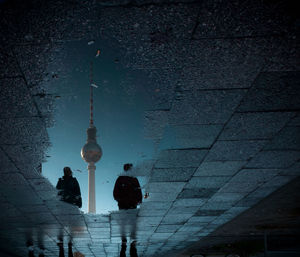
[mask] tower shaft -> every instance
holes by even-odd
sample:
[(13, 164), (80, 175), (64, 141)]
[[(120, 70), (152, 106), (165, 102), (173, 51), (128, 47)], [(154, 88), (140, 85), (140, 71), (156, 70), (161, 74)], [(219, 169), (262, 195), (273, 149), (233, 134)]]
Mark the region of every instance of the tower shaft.
[(96, 213), (96, 209), (95, 192), (95, 174), (96, 166), (93, 164), (95, 163), (89, 163), (88, 166), (88, 189), (89, 187), (88, 194), (88, 213)]

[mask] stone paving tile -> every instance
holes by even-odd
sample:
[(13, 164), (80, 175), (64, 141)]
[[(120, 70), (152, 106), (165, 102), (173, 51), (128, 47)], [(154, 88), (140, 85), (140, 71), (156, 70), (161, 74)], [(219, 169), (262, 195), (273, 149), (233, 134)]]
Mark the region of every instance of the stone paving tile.
[(21, 173), (14, 173), (10, 172), (12, 173), (7, 173), (1, 174), (0, 180), (0, 184), (7, 186), (17, 185), (24, 186), (29, 185), (28, 181), (27, 181)]
[(183, 214), (179, 214), (181, 215), (174, 214), (166, 215), (162, 220), (161, 224), (182, 224), (186, 222), (193, 214), (187, 214), (189, 213), (185, 214), (187, 213)]
[(200, 216), (205, 216), (203, 217), (212, 216), (218, 216), (223, 213), (224, 213), (224, 210), (213, 210), (203, 209), (201, 208), (195, 215), (195, 217)]
[(139, 213), (139, 215), (141, 211), (151, 211), (155, 209), (158, 210), (167, 210), (171, 207), (172, 203), (173, 202), (164, 202), (166, 201), (161, 202), (159, 201), (155, 202), (151, 202), (147, 201), (149, 202), (144, 202), (141, 204)]
[(173, 207), (189, 207), (196, 206), (198, 207), (202, 205), (206, 202), (207, 199), (195, 198), (181, 198), (179, 199), (175, 199), (177, 200), (173, 203)]
[(0, 148), (0, 154), (1, 162), (0, 169), (0, 173), (8, 173), (12, 172), (13, 173), (18, 172), (17, 168), (13, 164), (6, 153), (1, 149), (3, 148)]
[(205, 161), (240, 161), (247, 160), (255, 156), (256, 153), (262, 149), (266, 142), (265, 140), (251, 140), (247, 141), (218, 141), (215, 143), (205, 159)]
[(235, 174), (246, 162), (244, 161), (213, 161), (211, 162), (202, 162), (201, 164), (194, 174), (194, 176), (230, 176)]
[(208, 198), (212, 196), (214, 194), (220, 189), (218, 188), (195, 188), (191, 189), (183, 189), (183, 191), (178, 195), (178, 199), (195, 198), (199, 198), (203, 199), (204, 198)]
[(13, 53), (7, 49), (4, 49), (1, 45), (0, 52), (0, 79), (6, 78), (9, 77), (21, 76), (21, 73), (16, 60), (14, 57)]
[(145, 176), (149, 177), (154, 165), (155, 161), (156, 160), (143, 160), (142, 162), (138, 163), (135, 167), (135, 169), (131, 171), (132, 176), (136, 176), (137, 177), (141, 176)]
[(243, 169), (240, 171), (234, 176), (232, 178), (229, 182), (230, 183), (248, 182), (254, 184), (263, 183), (267, 181), (268, 181), (279, 173), (279, 170), (277, 169)]
[(23, 174), (25, 178), (40, 178), (41, 176), (37, 171), (40, 164), (42, 162), (44, 153), (42, 151), (41, 153), (42, 144), (38, 145), (38, 144), (34, 145), (6, 145), (2, 148), (8, 155), (12, 160), (17, 167), (19, 171)]
[(209, 201), (213, 201), (220, 202), (218, 201), (227, 202), (234, 202), (239, 200), (244, 197), (244, 194), (236, 193), (220, 193), (218, 192), (212, 196)]
[(198, 167), (200, 163), (204, 157), (207, 152), (207, 150), (197, 149), (183, 149), (181, 150), (165, 150), (161, 151), (161, 152), (156, 163), (155, 164), (155, 168), (172, 168), (191, 167)]
[(22, 185), (24, 186), (16, 185), (14, 186), (3, 186), (0, 188), (4, 191), (2, 191), (7, 199), (12, 203), (18, 206), (21, 205), (26, 205), (31, 204), (34, 202), (36, 204), (42, 204), (42, 200), (36, 194), (33, 189), (28, 186)]
[(247, 182), (245, 182), (233, 183), (229, 181), (229, 182), (225, 184), (222, 188), (220, 188), (218, 192), (223, 193), (245, 193), (243, 194), (249, 193), (257, 188), (261, 184), (255, 184)]
[(221, 125), (180, 125), (178, 126), (170, 126), (166, 127), (164, 134), (159, 146), (159, 149), (176, 149), (181, 148), (179, 149), (188, 148), (210, 148), (213, 143), (221, 130), (223, 126)]
[(197, 206), (175, 206), (171, 207), (168, 211), (167, 215), (174, 215), (179, 214), (177, 215), (186, 214), (192, 214), (192, 215), (200, 208)]
[(263, 151), (257, 154), (254, 158), (249, 161), (246, 165), (247, 168), (286, 168), (290, 166), (300, 158), (300, 152), (298, 151), (291, 151), (287, 150), (285, 151), (274, 151), (270, 150), (272, 151)]
[(294, 71), (298, 70), (299, 64), (299, 59), (297, 55), (295, 54), (297, 51), (298, 46), (296, 41), (294, 37), (289, 37), (285, 39), (287, 40), (282, 40), (274, 38), (270, 41), (269, 46), (269, 53), (271, 53), (263, 69), (263, 71)]
[(299, 176), (300, 174), (300, 163), (299, 161), (297, 162), (291, 166), (287, 168), (280, 170), (280, 173), (279, 174), (283, 176), (285, 175), (289, 176), (289, 175), (291, 176), (296, 175), (294, 176)]
[[(268, 7), (262, 3), (257, 3), (253, 2), (249, 3), (241, 2), (237, 5), (223, 5), (223, 3), (202, 2), (200, 13), (198, 18), (199, 24), (195, 38), (204, 38), (225, 37), (225, 38), (249, 36), (250, 35), (271, 34), (275, 31), (279, 30), (280, 31), (285, 29), (288, 25), (287, 20), (283, 21), (279, 14), (280, 11), (276, 14), (277, 20), (273, 22), (274, 15)], [(251, 17), (256, 16), (256, 20), (250, 19), (243, 19), (246, 17)]]
[[(31, 116), (35, 116), (38, 114), (31, 96), (29, 91), (23, 79), (19, 78), (17, 79), (0, 79), (0, 83), (1, 91), (0, 95), (1, 111), (0, 117), (3, 118), (26, 117)], [(18, 91), (16, 92), (15, 88), (18, 88)], [(9, 98), (12, 102), (7, 101)]]
[(292, 118), (288, 124), (288, 126), (300, 126), (300, 114), (298, 113), (293, 119)]
[(272, 179), (264, 184), (263, 184), (261, 188), (268, 188), (270, 187), (274, 189), (274, 191), (278, 188), (286, 184), (296, 177), (298, 176), (281, 176), (279, 175), (272, 178)]
[(168, 123), (168, 111), (162, 111), (158, 110), (156, 111), (151, 111), (145, 112), (145, 116), (144, 120), (145, 126), (144, 124), (145, 136), (146, 138), (157, 139), (161, 139), (163, 136), (164, 131), (165, 127)]
[(211, 176), (207, 177), (192, 177), (185, 187), (185, 188), (189, 189), (193, 188), (213, 188), (220, 187), (226, 183), (231, 177), (227, 176), (219, 176), (221, 177), (214, 176)]
[(198, 56), (198, 58), (190, 58), (190, 62), (186, 63), (180, 74), (179, 82), (181, 90), (190, 90), (201, 89), (199, 90), (219, 89), (250, 88), (253, 81), (262, 68), (265, 62), (262, 53), (269, 43), (268, 40), (262, 39), (241, 39), (238, 41), (232, 38), (223, 39), (219, 38), (211, 41), (209, 43), (205, 40), (192, 40), (188, 49), (187, 58), (194, 56)]
[(170, 114), (169, 123), (177, 125), (184, 124), (212, 124), (225, 123), (230, 117), (246, 92), (245, 90), (219, 90), (215, 91), (213, 90), (211, 91), (199, 91), (193, 92), (189, 91), (185, 92), (179, 100), (175, 101), (171, 110)]
[(151, 182), (146, 185), (148, 192), (151, 193), (159, 193), (157, 192), (164, 193), (180, 193), (183, 188), (185, 184), (184, 182)]
[(201, 210), (226, 210), (230, 208), (234, 205), (236, 201), (209, 201), (202, 206), (201, 205)]
[(275, 189), (274, 187), (265, 187), (264, 184), (263, 184), (254, 191), (247, 195), (252, 198), (259, 198), (263, 199), (262, 198), (266, 197), (272, 193)]
[(41, 138), (45, 138), (45, 141), (49, 141), (47, 132), (45, 128), (43, 128), (43, 121), (39, 118), (26, 117), (28, 118), (5, 119), (0, 119), (0, 132), (1, 134), (0, 139), (2, 144), (25, 144), (30, 145), (33, 143), (40, 143)]
[(240, 140), (263, 139), (270, 139), (288, 122), (290, 118), (294, 116), (294, 113), (276, 113), (268, 112), (264, 113), (260, 112), (258, 113), (238, 113), (234, 114), (223, 130), (219, 138), (221, 140)]
[[(213, 220), (218, 217), (217, 215), (213, 216), (215, 215), (210, 215), (208, 216), (192, 216), (188, 221), (188, 223), (197, 223), (205, 225)], [(218, 213), (217, 213), (218, 215), (220, 214)]]
[(163, 168), (154, 168), (152, 171), (151, 175), (150, 182), (177, 182), (182, 181), (187, 182), (191, 177), (195, 171), (195, 168), (173, 168), (169, 169)]
[(139, 212), (139, 216), (142, 217), (157, 216), (164, 216), (166, 214), (167, 210), (158, 210), (154, 209), (150, 211), (146, 210), (140, 210)]
[(168, 233), (173, 233), (182, 226), (180, 225), (165, 225), (161, 224), (163, 225), (159, 225), (156, 230), (156, 232), (161, 233), (170, 232)]
[(238, 207), (250, 207), (258, 203), (261, 199), (261, 198), (250, 197), (246, 197), (241, 200), (242, 201), (237, 202), (235, 206)]
[(156, 202), (160, 201), (167, 202), (171, 202), (175, 200), (178, 194), (178, 192), (168, 192), (168, 194), (165, 194), (161, 192), (159, 193), (151, 193), (151, 195), (145, 200), (143, 201), (148, 202), (153, 202), (151, 201)]
[[(266, 144), (266, 145), (263, 150), (300, 150), (300, 127), (292, 127), (288, 126), (288, 127), (283, 128), (278, 135), (277, 135), (272, 139), (270, 143)], [(293, 137), (290, 136), (293, 135)]]
[(300, 105), (300, 100), (299, 96), (300, 92), (298, 85), (299, 85), (299, 72), (289, 71), (291, 72), (271, 72), (261, 73), (259, 77), (256, 80), (253, 86), (242, 101), (238, 109), (239, 112), (254, 111), (258, 111), (291, 110), (298, 110)]
[(186, 223), (185, 225), (181, 226), (177, 233), (184, 232), (190, 232), (191, 234), (199, 231), (204, 228), (202, 227), (204, 226), (199, 225), (199, 223)]

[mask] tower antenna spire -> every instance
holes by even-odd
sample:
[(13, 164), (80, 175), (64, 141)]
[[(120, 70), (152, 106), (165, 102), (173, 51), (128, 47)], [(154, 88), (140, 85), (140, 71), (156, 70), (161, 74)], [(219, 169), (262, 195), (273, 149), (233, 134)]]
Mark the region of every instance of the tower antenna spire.
[(92, 87), (93, 81), (93, 63), (91, 60), (90, 65), (90, 127), (93, 127), (94, 126), (93, 121), (93, 85)]

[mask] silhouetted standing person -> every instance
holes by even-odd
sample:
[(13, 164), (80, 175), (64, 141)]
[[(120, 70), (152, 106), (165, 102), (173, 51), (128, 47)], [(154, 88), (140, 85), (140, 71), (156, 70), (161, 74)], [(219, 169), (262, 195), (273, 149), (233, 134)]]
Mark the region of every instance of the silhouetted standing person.
[[(136, 209), (138, 204), (142, 203), (142, 193), (141, 188), (139, 183), (138, 178), (125, 174), (118, 177), (115, 184), (113, 193), (114, 197), (118, 204), (120, 210), (127, 209)], [(124, 231), (125, 224), (122, 224), (121, 227), (122, 233), (121, 231), (122, 237), (122, 244), (120, 253), (120, 257), (126, 257), (126, 250), (127, 246), (126, 244), (127, 242)], [(136, 241), (133, 241), (130, 246), (130, 257), (138, 257), (136, 247)], [(129, 172), (132, 168), (132, 164), (126, 163), (123, 167), (125, 173)], [(136, 222), (132, 224), (131, 238), (135, 238)]]
[(64, 170), (64, 175), (61, 179), (60, 177), (56, 187), (59, 190), (58, 195), (61, 196), (61, 200), (78, 206), (80, 209), (82, 205), (82, 203), (81, 194), (79, 185), (77, 179), (72, 176), (72, 170), (68, 167), (64, 167), (63, 172)]
[[(138, 204), (142, 203), (142, 194), (139, 182), (137, 178), (129, 175), (130, 176), (124, 175), (120, 175), (122, 176), (119, 176), (115, 184), (113, 194), (114, 198), (118, 203), (119, 209), (136, 209)], [(124, 172), (128, 172), (132, 168), (133, 164), (124, 164)]]

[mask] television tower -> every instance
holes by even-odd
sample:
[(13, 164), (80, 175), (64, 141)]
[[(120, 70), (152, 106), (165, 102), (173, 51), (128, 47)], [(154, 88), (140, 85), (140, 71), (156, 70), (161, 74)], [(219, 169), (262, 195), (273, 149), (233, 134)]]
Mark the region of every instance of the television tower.
[(93, 85), (94, 87), (93, 80), (93, 66), (91, 61), (90, 70), (90, 118), (89, 127), (87, 130), (87, 141), (81, 150), (81, 155), (84, 161), (88, 163), (88, 213), (96, 213), (96, 209), (95, 188), (95, 172), (96, 168), (95, 163), (101, 159), (102, 155), (102, 151), (101, 147), (97, 144), (96, 137), (96, 133), (97, 131), (94, 125), (93, 116)]

